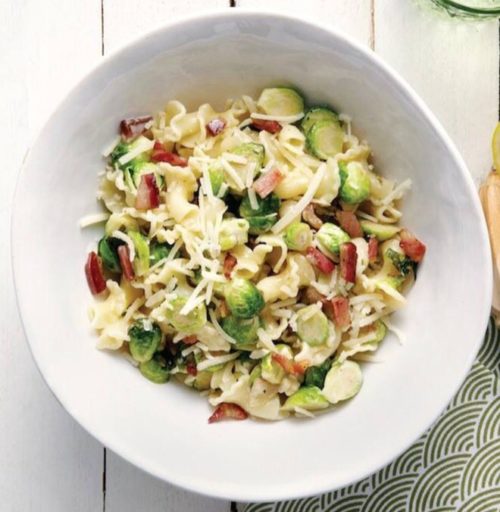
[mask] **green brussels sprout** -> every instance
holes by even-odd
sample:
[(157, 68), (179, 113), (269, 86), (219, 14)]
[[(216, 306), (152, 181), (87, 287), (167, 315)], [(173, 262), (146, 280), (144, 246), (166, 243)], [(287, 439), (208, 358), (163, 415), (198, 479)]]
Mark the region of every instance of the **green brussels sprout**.
[(306, 386), (302, 387), (288, 398), (282, 408), (285, 411), (292, 411), (297, 407), (310, 411), (314, 411), (327, 408), (330, 404), (324, 396), (319, 388), (314, 386)]
[(209, 389), (212, 376), (212, 373), (210, 373), (207, 368), (207, 371), (202, 371), (197, 373), (195, 380), (194, 378), (193, 386), (196, 390), (201, 391), (203, 391)]
[(111, 272), (116, 273), (121, 273), (121, 268), (117, 252), (117, 248), (125, 243), (121, 240), (113, 237), (104, 236), (98, 243), (98, 253), (102, 260), (104, 267)]
[(337, 121), (326, 120), (314, 123), (307, 132), (306, 137), (306, 146), (309, 152), (321, 160), (326, 160), (342, 152), (344, 140), (344, 132), (339, 122)]
[(400, 275), (405, 277), (415, 268), (416, 264), (411, 259), (407, 257), (403, 254), (389, 247), (385, 254), (390, 260), (394, 266), (398, 271)]
[(225, 364), (226, 363), (221, 363), (219, 364), (218, 364), (208, 367), (205, 371), (210, 373), (214, 373), (224, 368)]
[(319, 388), (323, 388), (325, 379), (327, 374), (331, 367), (332, 362), (329, 358), (320, 365), (316, 366), (312, 366), (307, 369), (305, 374), (304, 383), (307, 386), (315, 386)]
[(300, 310), (297, 315), (297, 333), (300, 339), (312, 346), (316, 346), (324, 344), (328, 338), (329, 330), (329, 323), (326, 315), (313, 304)]
[(231, 249), (238, 245), (247, 243), (248, 237), (249, 224), (247, 220), (236, 218), (231, 218), (222, 220), (219, 236), (219, 243), (222, 251), (226, 251)]
[[(272, 384), (278, 384), (282, 381), (285, 376), (285, 371), (281, 365), (274, 360), (271, 353), (268, 353), (262, 360), (260, 364), (261, 368), (261, 378)], [(283, 355), (288, 358), (293, 359), (293, 354), (291, 349), (289, 346), (282, 344), (276, 345), (277, 352)]]
[(260, 320), (258, 316), (248, 319), (244, 319), (229, 315), (222, 320), (222, 329), (237, 342), (237, 349), (247, 349), (252, 350), (254, 344), (257, 340), (257, 331), (260, 326)]
[(325, 249), (334, 254), (339, 254), (340, 246), (345, 243), (351, 240), (348, 234), (335, 224), (329, 223), (324, 223), (317, 232), (316, 237), (318, 241)]
[(392, 225), (388, 225), (380, 224), (373, 222), (365, 220), (361, 220), (360, 223), (364, 234), (374, 236), (380, 241), (385, 241), (389, 239), (394, 237), (401, 229), (400, 227)]
[(307, 134), (310, 128), (315, 124), (319, 122), (327, 121), (335, 123), (340, 124), (337, 113), (330, 109), (326, 107), (313, 107), (308, 110), (301, 122), (301, 127), (304, 133)]
[(288, 248), (292, 250), (300, 251), (304, 251), (311, 245), (312, 241), (312, 232), (308, 224), (301, 222), (294, 222), (288, 226), (285, 232), (284, 236), (284, 240)]
[(142, 363), (150, 360), (160, 345), (162, 334), (160, 327), (147, 318), (143, 318), (138, 320), (129, 328), (128, 333), (130, 339), (129, 344), (129, 349), (133, 358), (140, 363)]
[(161, 355), (157, 353), (150, 360), (140, 363), (139, 368), (141, 374), (149, 380), (155, 383), (160, 384), (168, 382), (170, 375), (169, 369), (167, 367), (167, 361)]
[(264, 164), (265, 150), (264, 146), (261, 144), (251, 142), (242, 144), (231, 151), (234, 154), (246, 157), (248, 161), (252, 161), (256, 163), (257, 171), (256, 175), (260, 171)]
[(152, 266), (168, 257), (172, 247), (169, 243), (161, 243), (155, 240), (150, 242), (149, 252), (150, 250), (149, 260), (149, 264)]
[(280, 206), (280, 199), (275, 194), (271, 194), (263, 199), (257, 197), (257, 201), (258, 205), (257, 209), (252, 209), (248, 196), (245, 197), (241, 203), (239, 209), (239, 214), (249, 222), (249, 233), (254, 234), (260, 234), (270, 230), (273, 225), (278, 221), (278, 213)]
[(222, 166), (219, 162), (214, 162), (216, 163), (211, 164), (208, 170), (208, 173), (213, 194), (217, 197), (221, 188), (221, 187), (225, 180), (224, 170)]
[(257, 106), (267, 115), (284, 116), (294, 116), (304, 112), (304, 100), (300, 94), (294, 89), (287, 87), (277, 87), (275, 88), (265, 88), (262, 92), (257, 102)]
[(194, 334), (200, 330), (206, 323), (206, 308), (204, 303), (200, 304), (186, 315), (181, 314), (180, 312), (187, 302), (187, 297), (182, 296), (178, 296), (170, 302), (171, 309), (167, 309), (165, 315), (168, 322), (178, 331), (187, 334)]
[(373, 338), (366, 342), (367, 343), (377, 345), (384, 339), (387, 333), (387, 328), (385, 324), (380, 320), (377, 320), (374, 324)]
[(255, 366), (250, 373), (250, 377), (249, 381), (250, 385), (254, 385), (253, 384), (257, 379), (261, 377), (262, 373), (262, 366), (259, 364)]
[(160, 191), (164, 185), (164, 179), (162, 175), (158, 173), (158, 169), (156, 164), (142, 160), (138, 157), (123, 166), (125, 182), (131, 191), (135, 191), (139, 186), (142, 176), (148, 174), (154, 174), (157, 187)]
[(347, 360), (341, 363), (339, 362), (334, 362), (326, 377), (322, 392), (329, 402), (333, 404), (351, 398), (358, 393), (362, 385), (362, 373), (359, 365), (353, 361)]
[(259, 314), (264, 307), (265, 303), (261, 292), (257, 289), (253, 283), (245, 279), (239, 278), (233, 280), (225, 287), (225, 298), (229, 309), (234, 316), (238, 318), (247, 319)]
[(149, 246), (148, 239), (139, 232), (137, 231), (130, 231), (126, 233), (131, 239), (134, 245), (136, 253), (134, 260), (134, 269), (136, 274), (140, 276), (147, 272), (149, 270), (150, 258), (150, 251)]
[(359, 162), (350, 162), (346, 164), (345, 162), (339, 162), (339, 169), (341, 182), (339, 195), (341, 200), (348, 204), (356, 204), (362, 202), (369, 197), (371, 185), (370, 178), (368, 173)]
[(120, 141), (115, 147), (111, 153), (109, 157), (112, 164), (116, 164), (120, 158), (130, 151), (130, 144), (123, 141)]

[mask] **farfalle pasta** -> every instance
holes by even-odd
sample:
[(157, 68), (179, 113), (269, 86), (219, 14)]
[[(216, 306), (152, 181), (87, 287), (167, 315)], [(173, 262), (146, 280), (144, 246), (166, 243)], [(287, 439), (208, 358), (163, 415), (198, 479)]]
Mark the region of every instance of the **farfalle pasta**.
[(206, 103), (190, 113), (180, 101), (171, 101), (157, 115), (122, 120), (118, 139), (103, 153), (107, 162), (96, 194), (110, 214), (91, 214), (81, 225), (105, 221), (102, 237), (88, 256), (84, 271), (95, 299), (90, 309), (90, 321), (98, 336), (97, 348), (119, 351), (151, 382), (162, 385), (172, 378), (203, 393), (215, 409), (209, 420), (254, 418), (279, 420), (294, 414), (308, 416), (354, 396), (362, 386), (361, 361), (369, 360), (391, 327), (389, 315), (405, 304), (404, 289), (414, 281), (416, 267), (425, 254), (425, 245), (398, 224), (401, 218), (399, 202), (410, 185), (409, 179), (399, 184), (376, 173), (367, 141), (361, 141), (352, 133), (350, 119), (325, 106), (306, 108), (302, 96), (292, 87), (265, 88), (257, 100), (247, 96), (228, 101), (225, 111), (218, 112)]

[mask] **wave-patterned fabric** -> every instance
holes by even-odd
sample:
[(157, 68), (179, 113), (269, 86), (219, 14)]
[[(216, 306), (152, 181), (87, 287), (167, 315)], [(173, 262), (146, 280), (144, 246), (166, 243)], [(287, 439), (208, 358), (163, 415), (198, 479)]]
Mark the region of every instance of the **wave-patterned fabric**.
[(470, 373), (458, 392), (438, 421), (409, 449), (389, 465), (373, 475), (355, 484), (336, 491), (311, 498), (286, 502), (247, 505), (243, 512), (461, 512), (500, 512), (500, 333), (491, 319), (481, 349)]

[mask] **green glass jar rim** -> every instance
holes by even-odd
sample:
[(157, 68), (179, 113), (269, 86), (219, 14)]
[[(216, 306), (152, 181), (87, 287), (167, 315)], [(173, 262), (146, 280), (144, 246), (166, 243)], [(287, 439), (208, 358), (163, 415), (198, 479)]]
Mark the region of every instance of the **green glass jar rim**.
[(475, 7), (463, 4), (463, 3), (452, 0), (435, 0), (436, 3), (445, 7), (451, 7), (459, 11), (469, 14), (484, 15), (491, 16), (500, 15), (500, 7)]

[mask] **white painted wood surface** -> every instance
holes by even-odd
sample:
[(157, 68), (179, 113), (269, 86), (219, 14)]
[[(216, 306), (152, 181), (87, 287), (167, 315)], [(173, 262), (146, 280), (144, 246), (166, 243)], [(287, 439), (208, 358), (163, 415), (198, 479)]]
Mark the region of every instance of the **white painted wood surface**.
[[(68, 88), (105, 52), (117, 48), (125, 41), (175, 16), (228, 5), (229, 0), (47, 0), (1, 0), (0, 7), (3, 35), (0, 47), (0, 86), (3, 100), (0, 104), (0, 148), (3, 159), (0, 189), (0, 309), (2, 319), (0, 333), (0, 458), (2, 465), (0, 484), (0, 510), (5, 511), (70, 511), (219, 512), (229, 511), (230, 503), (201, 497), (176, 489), (147, 475), (106, 450), (82, 430), (63, 410), (50, 393), (35, 367), (25, 341), (16, 307), (9, 258), (9, 216), (16, 175), (28, 145), (49, 113)], [(476, 181), (480, 180), (490, 166), (489, 137), (498, 115), (498, 25), (496, 21), (473, 23), (449, 18), (429, 8), (427, 0), (272, 0), (235, 0), (236, 7), (265, 7), (302, 14), (336, 26), (377, 51), (409, 81), (443, 123), (465, 158)], [(103, 494), (102, 477), (105, 470), (107, 494)]]

